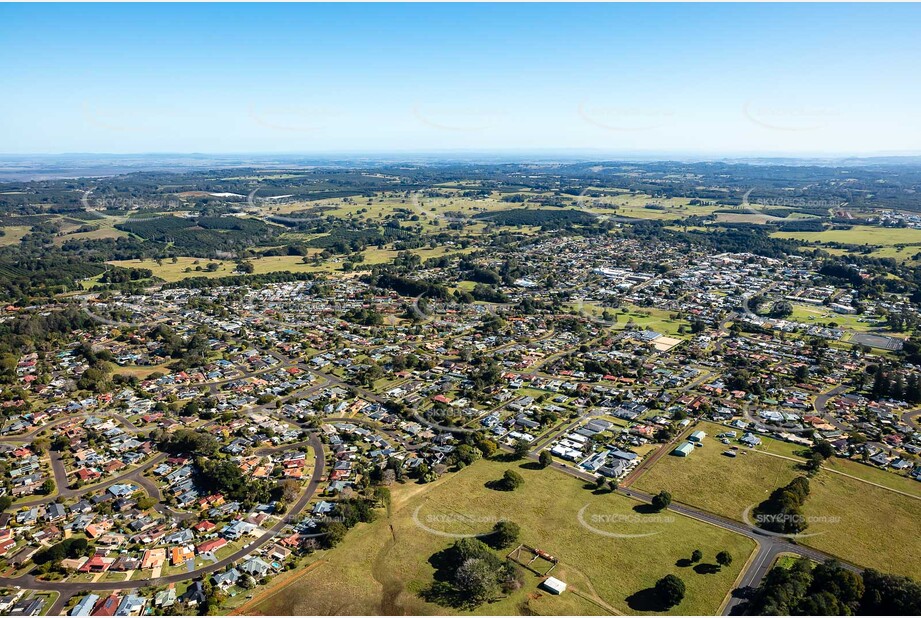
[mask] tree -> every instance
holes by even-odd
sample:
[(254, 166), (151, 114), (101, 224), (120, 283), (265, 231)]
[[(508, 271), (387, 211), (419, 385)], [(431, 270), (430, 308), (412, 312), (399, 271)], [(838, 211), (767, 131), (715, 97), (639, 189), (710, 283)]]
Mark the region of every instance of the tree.
[(480, 458), (482, 455), (480, 451), (476, 448), (467, 444), (462, 444), (456, 448), (455, 455), (457, 460), (465, 465), (469, 465)]
[(32, 450), (38, 455), (42, 455), (48, 451), (51, 446), (51, 440), (45, 436), (40, 438), (36, 438), (32, 443)]
[(539, 463), (541, 468), (545, 468), (549, 467), (552, 463), (553, 459), (551, 455), (548, 451), (544, 450), (540, 452), (539, 459)]
[(820, 453), (816, 452), (811, 452), (807, 460), (802, 465), (803, 469), (805, 469), (810, 476), (814, 475), (821, 469), (824, 459)]
[(237, 585), (245, 590), (249, 590), (255, 587), (256, 583), (255, 579), (251, 575), (247, 574), (243, 574), (237, 581)]
[(826, 591), (832, 594), (835, 599), (849, 608), (847, 613), (855, 613), (864, 594), (865, 590), (864, 581), (860, 575), (843, 567), (840, 563), (834, 560), (829, 560), (816, 566), (812, 572), (813, 579), (811, 589)]
[(653, 497), (652, 502), (652, 507), (659, 511), (666, 509), (671, 503), (672, 499), (672, 495), (668, 492), (663, 490)]
[(907, 577), (887, 574), (868, 568), (863, 574), (863, 582), (865, 589), (860, 606), (860, 613), (866, 615), (921, 615), (921, 583)]
[(328, 522), (325, 522), (322, 527), (323, 535), (321, 538), (321, 542), (325, 548), (332, 548), (339, 544), (344, 538), (347, 532), (347, 528), (343, 523), (335, 521)]
[(389, 509), (390, 507), (392, 498), (390, 489), (383, 486), (374, 487), (374, 498), (375, 502), (384, 508)]
[(476, 447), (480, 450), (484, 457), (489, 458), (493, 456), (498, 451), (498, 446), (494, 440), (482, 436), (478, 433), (476, 441)]
[(699, 549), (695, 549), (692, 553), (691, 558), (691, 562), (696, 564), (702, 560), (703, 554), (701, 550)]
[(516, 542), (520, 535), (520, 527), (513, 522), (504, 520), (496, 523), (492, 531), (491, 539), (495, 546), (499, 548), (505, 548), (510, 546)]
[(717, 563), (722, 567), (731, 565), (733, 559), (730, 553), (724, 550), (717, 553), (716, 558)]
[(530, 449), (529, 443), (523, 440), (517, 440), (514, 446), (514, 454), (516, 458), (521, 459), (527, 456)]
[(453, 546), (442, 552), (440, 559), (449, 575), (449, 581), (444, 583), (451, 589), (450, 599), (441, 598), (452, 605), (458, 604), (467, 608), (494, 599), (500, 591), (508, 592), (521, 586), (521, 574), (512, 563), (502, 560), (481, 540), (474, 538), (464, 538), (455, 542)]
[(506, 470), (499, 484), (500, 488), (506, 491), (513, 491), (524, 484), (524, 479), (519, 473), (513, 470)]
[(671, 608), (679, 604), (683, 600), (685, 593), (685, 585), (683, 581), (675, 575), (669, 574), (657, 581), (654, 588), (656, 595), (667, 609)]
[(294, 479), (284, 479), (277, 484), (275, 493), (279, 494), (277, 498), (287, 502), (292, 502), (296, 499), (300, 492), (301, 488), (300, 484)]
[(458, 590), (464, 594), (473, 604), (480, 604), (495, 597), (500, 590), (495, 571), (487, 561), (479, 558), (469, 558), (462, 563), (455, 573), (454, 582)]
[(825, 440), (818, 440), (812, 447), (812, 452), (820, 455), (823, 459), (827, 459), (833, 456), (835, 452), (834, 448), (831, 443)]

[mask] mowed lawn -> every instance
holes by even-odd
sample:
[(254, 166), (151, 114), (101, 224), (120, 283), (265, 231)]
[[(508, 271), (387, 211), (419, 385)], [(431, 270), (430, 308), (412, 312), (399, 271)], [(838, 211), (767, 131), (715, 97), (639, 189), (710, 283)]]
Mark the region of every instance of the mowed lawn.
[(860, 565), (921, 579), (921, 538), (918, 534), (918, 526), (921, 521), (921, 500), (909, 497), (837, 474), (821, 471), (811, 482), (804, 513), (811, 521), (807, 533), (820, 533), (800, 539), (802, 543)]
[[(536, 589), (541, 579), (528, 572), (524, 587), (502, 600), (478, 607), (473, 614), (525, 615), (648, 613), (641, 593), (670, 572), (686, 581), (687, 597), (671, 614), (715, 614), (754, 548), (753, 540), (671, 512), (651, 514), (634, 510), (639, 503), (618, 494), (594, 494), (580, 481), (555, 470), (532, 470), (515, 463), (480, 461), (431, 485), (395, 485), (391, 515), (353, 529), (338, 548), (318, 554), (314, 563), (290, 584), (242, 609), (247, 614), (439, 614), (470, 613), (422, 601), (419, 594), (431, 584), (435, 571), (428, 558), (451, 545), (455, 539), (441, 534), (476, 534), (488, 532), (496, 520), (509, 519), (521, 525), (523, 542), (549, 552), (561, 561), (552, 574), (570, 585), (559, 598)], [(716, 552), (727, 549), (734, 557), (733, 565), (715, 573), (699, 573), (689, 566), (678, 566), (697, 547), (704, 552), (704, 563), (713, 563)], [(484, 486), (510, 468), (520, 471), (526, 484), (515, 492), (498, 492)], [(630, 539), (611, 535), (649, 535)]]
[(749, 507), (767, 498), (773, 490), (801, 474), (793, 461), (769, 455), (732, 442), (739, 447), (737, 457), (733, 458), (721, 454), (730, 447), (716, 440), (715, 435), (728, 429), (718, 425), (703, 423), (697, 427), (707, 433), (703, 447), (696, 448), (688, 457), (680, 457), (669, 454), (662, 457), (653, 466), (633, 483), (636, 489), (655, 494), (662, 490), (670, 491), (674, 500), (720, 515), (740, 521), (744, 511)]
[(671, 317), (675, 312), (654, 308), (641, 308), (629, 304), (624, 307), (630, 310), (625, 314), (622, 309), (618, 310), (611, 310), (616, 316), (615, 329), (626, 329), (629, 323), (641, 329), (651, 329), (661, 334), (673, 337), (680, 337), (679, 328), (683, 325), (690, 333), (690, 325), (688, 321)]

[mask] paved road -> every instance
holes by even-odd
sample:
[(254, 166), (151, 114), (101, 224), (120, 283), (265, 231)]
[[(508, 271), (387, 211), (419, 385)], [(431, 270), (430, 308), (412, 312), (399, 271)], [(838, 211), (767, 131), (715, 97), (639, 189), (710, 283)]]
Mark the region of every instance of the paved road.
[(39, 434), (59, 425), (83, 418), (84, 419), (92, 416), (99, 417), (112, 417), (122, 425), (128, 433), (136, 434), (141, 431), (125, 417), (112, 411), (104, 410), (95, 412), (88, 412), (69, 415), (55, 419), (49, 423), (39, 426), (33, 428), (27, 432), (19, 434), (8, 435), (0, 437), (0, 442), (14, 443), (29, 442)]
[(901, 420), (905, 423), (917, 430), (921, 430), (921, 423), (919, 423), (917, 419), (921, 414), (921, 409), (916, 409), (905, 412), (901, 416)]
[(188, 573), (181, 573), (165, 577), (134, 580), (126, 582), (53, 582), (43, 581), (30, 574), (15, 578), (0, 577), (0, 587), (9, 587), (18, 586), (25, 589), (58, 591), (61, 596), (48, 613), (58, 616), (70, 597), (83, 591), (102, 591), (134, 589), (146, 586), (160, 586), (187, 580), (221, 570), (255, 551), (275, 538), (289, 523), (293, 522), (313, 497), (324, 477), (325, 471), (325, 452), (322, 443), (315, 434), (310, 440), (315, 452), (315, 466), (313, 475), (309, 484), (298, 500), (276, 524), (248, 546), (218, 561)]
[(827, 405), (829, 400), (846, 391), (849, 387), (843, 384), (835, 387), (827, 392), (819, 394), (816, 399), (814, 405), (815, 410), (829, 423), (838, 429), (848, 431), (849, 427), (827, 412)]
[[(150, 490), (156, 491), (150, 496), (155, 497), (161, 494), (154, 483), (142, 475), (145, 471), (163, 461), (167, 458), (167, 454), (161, 453), (148, 460), (138, 468), (97, 483), (74, 489), (69, 488), (63, 463), (60, 457), (60, 453), (56, 451), (51, 451), (50, 455), (58, 492), (54, 495), (18, 503), (14, 505), (16, 508), (32, 506), (54, 502), (63, 499), (77, 497), (93, 491), (104, 489), (114, 484), (128, 482), (134, 482)], [(64, 478), (63, 482), (58, 481), (59, 477)]]
[[(860, 571), (859, 567), (820, 551), (797, 544), (785, 537), (772, 535), (747, 524), (716, 515), (687, 505), (673, 502), (668, 508), (672, 511), (747, 537), (757, 542), (756, 554), (740, 577), (739, 586), (734, 590), (724, 610), (723, 615), (731, 615), (739, 611), (740, 604), (745, 600), (744, 593), (747, 589), (758, 587), (778, 556), (786, 553), (799, 555), (818, 562), (835, 559), (848, 569)], [(587, 482), (594, 483), (597, 476), (571, 465), (554, 462), (551, 467)], [(652, 502), (652, 495), (631, 488), (619, 487), (616, 492), (648, 504)], [(532, 453), (528, 458), (537, 459)], [(511, 451), (509, 447), (504, 447), (506, 451)]]
[[(680, 514), (691, 517), (750, 538), (758, 544), (755, 556), (742, 575), (737, 589), (733, 591), (729, 601), (724, 609), (723, 615), (731, 615), (738, 611), (738, 607), (744, 600), (744, 593), (747, 589), (757, 587), (771, 568), (776, 558), (782, 554), (796, 554), (818, 562), (835, 559), (848, 569), (860, 571), (858, 567), (823, 552), (794, 543), (786, 537), (772, 535), (747, 524), (739, 522), (682, 504), (672, 503), (668, 509)], [(652, 495), (630, 489), (623, 489), (621, 493), (648, 503), (652, 500)]]

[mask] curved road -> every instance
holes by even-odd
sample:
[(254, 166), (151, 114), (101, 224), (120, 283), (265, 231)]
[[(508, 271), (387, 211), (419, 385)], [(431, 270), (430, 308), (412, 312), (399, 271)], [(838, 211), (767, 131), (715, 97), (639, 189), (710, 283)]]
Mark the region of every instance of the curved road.
[[(771, 568), (779, 555), (788, 553), (805, 557), (818, 562), (834, 559), (850, 570), (860, 571), (860, 568), (836, 557), (814, 549), (797, 544), (785, 537), (770, 535), (752, 526), (683, 504), (672, 502), (668, 508), (675, 512), (744, 536), (755, 541), (757, 545), (754, 556), (747, 565), (723, 610), (723, 615), (733, 615), (739, 611), (739, 607), (745, 599), (743, 594), (747, 589), (757, 587)], [(597, 476), (571, 465), (554, 462), (551, 467), (587, 482), (595, 482)], [(648, 504), (652, 502), (652, 495), (630, 488), (618, 487), (618, 493)], [(533, 460), (537, 458), (535, 453), (530, 453), (529, 458)]]
[(155, 579), (151, 578), (134, 580), (123, 582), (63, 582), (43, 581), (30, 574), (15, 578), (0, 577), (0, 587), (11, 587), (18, 586), (25, 589), (58, 591), (61, 595), (49, 612), (49, 615), (58, 615), (68, 600), (74, 595), (83, 591), (101, 591), (134, 589), (147, 586), (159, 586), (191, 579), (223, 569), (253, 552), (273, 539), (304, 509), (317, 490), (325, 475), (325, 453), (322, 442), (314, 434), (309, 443), (315, 449), (315, 468), (310, 482), (298, 500), (280, 520), (260, 537), (244, 548), (214, 563), (187, 573), (181, 573)]

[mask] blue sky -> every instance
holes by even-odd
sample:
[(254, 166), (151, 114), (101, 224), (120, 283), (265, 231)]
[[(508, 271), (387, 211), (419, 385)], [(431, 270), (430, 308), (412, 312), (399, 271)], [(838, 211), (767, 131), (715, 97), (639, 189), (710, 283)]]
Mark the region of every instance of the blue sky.
[(708, 154), (921, 152), (921, 82), (916, 75), (921, 62), (921, 5), (597, 5), (514, 4), (500, 5), (294, 5), (290, 4), (4, 5), (0, 5), (0, 153), (111, 152), (339, 152), (593, 150), (605, 152), (698, 153)]

